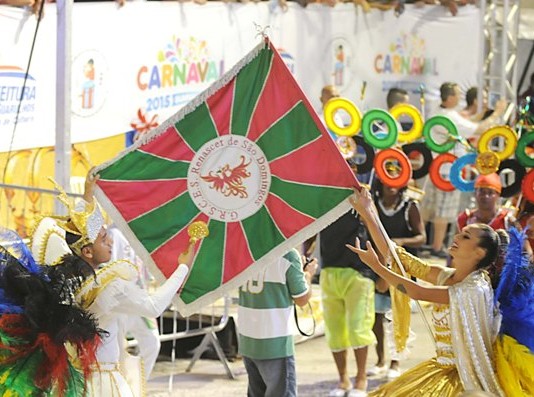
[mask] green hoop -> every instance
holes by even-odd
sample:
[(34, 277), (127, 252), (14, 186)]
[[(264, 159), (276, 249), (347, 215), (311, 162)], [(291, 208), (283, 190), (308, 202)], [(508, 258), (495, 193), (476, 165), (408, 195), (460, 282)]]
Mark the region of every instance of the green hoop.
[(518, 141), (516, 150), (515, 154), (518, 161), (522, 166), (529, 168), (534, 167), (534, 158), (530, 157), (526, 152), (527, 145), (534, 141), (534, 132), (530, 132), (523, 135)]
[(427, 120), (424, 125), (423, 130), (423, 135), (425, 139), (425, 143), (429, 149), (437, 153), (444, 153), (448, 152), (453, 149), (456, 143), (456, 140), (451, 141), (447, 140), (444, 144), (439, 144), (432, 138), (431, 133), (431, 129), (435, 126), (441, 126), (445, 128), (449, 134), (455, 137), (459, 137), (458, 131), (455, 125), (448, 117), (441, 115), (436, 115)]
[[(373, 147), (379, 149), (386, 149), (391, 147), (396, 143), (398, 135), (398, 129), (396, 120), (386, 111), (379, 109), (373, 109), (367, 112), (366, 112), (362, 120), (362, 125), (361, 130), (365, 141)], [(383, 138), (379, 138), (372, 132), (372, 126), (374, 121), (382, 121), (387, 126), (388, 134)]]

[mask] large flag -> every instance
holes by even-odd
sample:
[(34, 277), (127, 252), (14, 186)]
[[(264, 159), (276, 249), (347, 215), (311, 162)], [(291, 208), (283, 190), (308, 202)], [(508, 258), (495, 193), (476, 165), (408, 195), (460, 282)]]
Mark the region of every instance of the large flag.
[(134, 248), (160, 281), (170, 276), (177, 265), (178, 256), (188, 243), (187, 227), (194, 221), (206, 221), (211, 233), (199, 245), (190, 274), (181, 293), (174, 302), (182, 314), (188, 315), (242, 284), (262, 268), (321, 230), (350, 209), (347, 198), (358, 183), (313, 109), (270, 41), (265, 39), (230, 71), (176, 114), (115, 159), (97, 168), (101, 177), (98, 183), (97, 197), (119, 227), (129, 238)]

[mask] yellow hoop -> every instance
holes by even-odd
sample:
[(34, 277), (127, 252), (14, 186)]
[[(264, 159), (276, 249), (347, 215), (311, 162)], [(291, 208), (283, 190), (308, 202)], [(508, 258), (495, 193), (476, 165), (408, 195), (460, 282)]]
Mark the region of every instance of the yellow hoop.
[(480, 138), (478, 144), (478, 149), (479, 153), (483, 153), (491, 151), (491, 150), (488, 146), (492, 139), (498, 136), (504, 137), (505, 141), (505, 146), (503, 150), (499, 152), (495, 152), (499, 158), (500, 162), (510, 157), (515, 151), (517, 146), (518, 140), (517, 135), (514, 130), (507, 126), (497, 126), (489, 129), (484, 132)]
[(412, 119), (413, 123), (411, 130), (405, 131), (399, 128), (398, 138), (397, 138), (399, 142), (409, 143), (421, 138), (423, 131), (423, 121), (422, 116), (419, 110), (414, 106), (410, 104), (397, 104), (388, 112), (399, 122), (399, 117), (404, 114), (408, 116)]
[[(358, 108), (350, 100), (343, 98), (331, 98), (326, 104), (324, 108), (324, 116), (325, 122), (328, 128), (337, 135), (342, 136), (354, 136), (360, 131), (362, 117)], [(334, 115), (339, 110), (344, 110), (349, 114), (351, 121), (349, 125), (345, 127), (338, 126), (334, 120)]]

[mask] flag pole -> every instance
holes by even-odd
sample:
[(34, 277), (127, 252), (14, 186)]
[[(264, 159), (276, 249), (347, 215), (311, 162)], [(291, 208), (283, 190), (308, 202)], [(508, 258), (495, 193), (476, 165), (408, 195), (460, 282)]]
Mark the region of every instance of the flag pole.
[[(388, 246), (389, 251), (391, 252), (395, 261), (399, 267), (402, 275), (407, 278), (409, 277), (404, 268), (396, 251), (392, 241), (390, 239), (384, 227), (378, 218), (378, 214), (374, 211), (371, 211), (374, 218), (376, 224), (378, 224), (380, 232), (381, 232)], [(435, 347), (437, 346), (434, 334), (426, 316), (425, 315), (419, 301), (415, 300), (418, 310), (422, 317), (425, 327), (431, 336), (433, 342)]]

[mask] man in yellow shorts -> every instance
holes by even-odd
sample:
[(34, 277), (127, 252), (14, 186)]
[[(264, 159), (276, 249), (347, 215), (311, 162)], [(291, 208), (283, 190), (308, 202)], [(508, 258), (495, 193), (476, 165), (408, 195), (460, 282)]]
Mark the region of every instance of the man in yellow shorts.
[[(367, 382), (366, 366), (368, 346), (376, 343), (376, 338), (372, 330), (375, 316), (374, 303), (374, 295), (376, 275), (360, 261), (358, 256), (354, 254), (346, 248), (345, 244), (355, 241), (358, 236), (363, 245), (368, 240), (366, 228), (360, 221), (357, 213), (351, 210), (325, 229), (320, 234), (320, 249), (322, 260), (322, 267), (320, 278), (325, 325), (325, 330), (327, 342), (332, 352), (339, 376), (339, 385), (328, 394), (333, 397), (339, 396), (360, 397), (366, 396)], [(351, 382), (347, 369), (348, 353), (349, 349), (354, 350), (357, 367), (355, 385)]]

